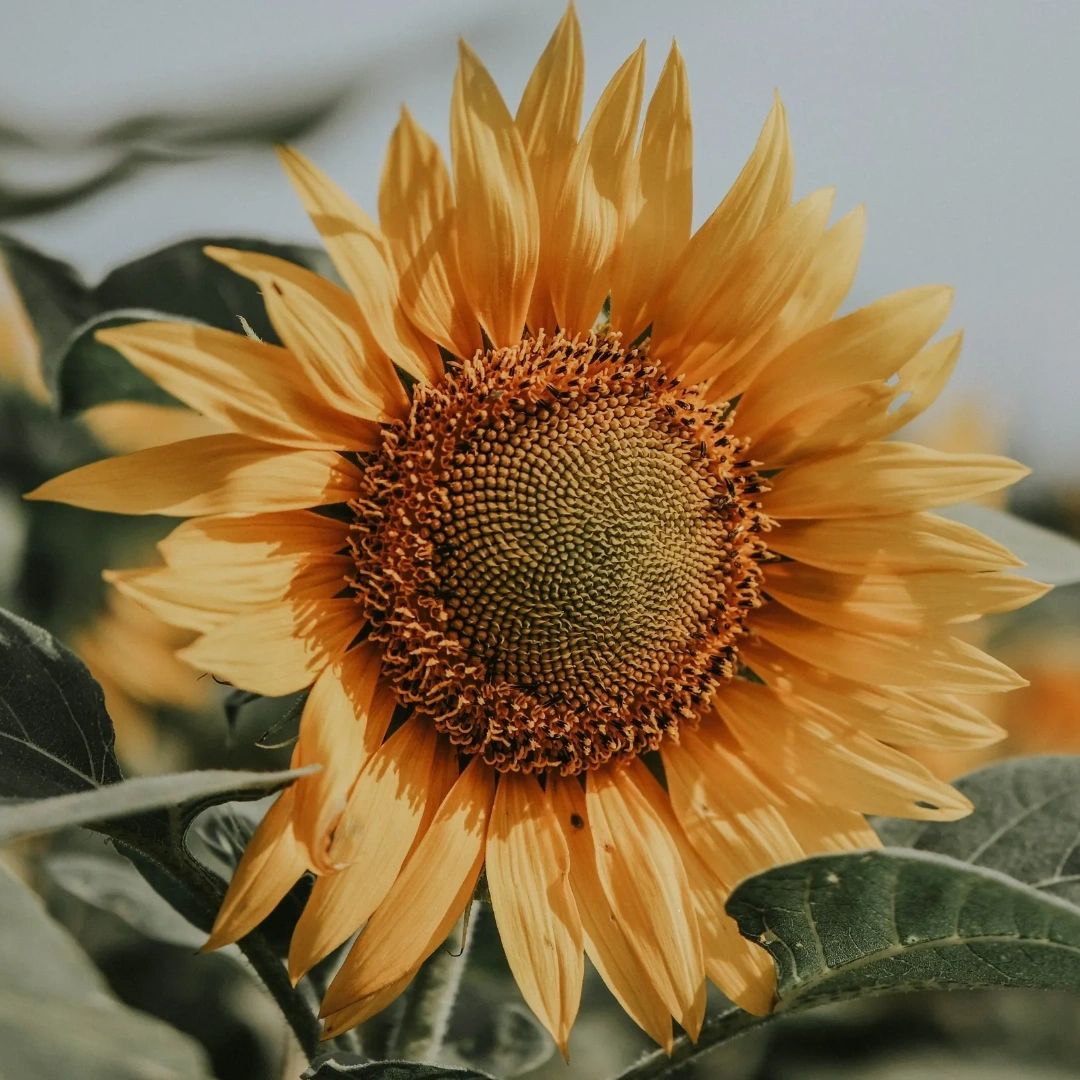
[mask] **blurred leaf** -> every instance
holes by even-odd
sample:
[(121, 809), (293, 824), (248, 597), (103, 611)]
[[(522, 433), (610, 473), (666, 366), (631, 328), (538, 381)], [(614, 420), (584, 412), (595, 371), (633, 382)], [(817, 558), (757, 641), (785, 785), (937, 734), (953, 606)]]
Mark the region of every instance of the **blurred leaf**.
[(241, 333), (241, 316), (262, 340), (278, 342), (256, 285), (203, 254), (205, 246), (219, 246), (274, 255), (333, 278), (331, 263), (321, 248), (240, 237), (202, 237), (178, 242), (114, 269), (96, 287), (88, 287), (69, 265), (44, 255), (11, 238), (0, 236), (0, 248), (41, 342), (43, 375), (64, 416), (107, 401), (130, 400), (175, 404), (175, 400), (137, 370), (116, 351), (93, 340), (96, 329), (147, 319), (189, 320)]
[(943, 516), (978, 529), (1011, 550), (1026, 563), (1024, 574), (1045, 583), (1060, 586), (1080, 582), (1080, 542), (1070, 537), (1035, 524), (1008, 512), (984, 506), (963, 504), (938, 511)]
[(295, 94), (270, 105), (210, 113), (152, 113), (128, 117), (83, 137), (76, 146), (44, 146), (30, 134), (9, 125), (0, 124), (0, 143), (9, 153), (35, 150), (53, 155), (80, 149), (92, 149), (98, 159), (105, 150), (104, 164), (62, 185), (34, 189), (0, 180), (0, 219), (14, 219), (50, 212), (107, 189), (153, 165), (195, 160), (251, 146), (293, 141), (327, 120), (345, 99), (351, 87), (345, 84), (298, 100)]
[(69, 264), (39, 252), (15, 238), (0, 233), (0, 255), (20, 296), (38, 339), (43, 357), (59, 355), (72, 331), (92, 315), (95, 307), (87, 287), (79, 274)]
[(939, 853), (973, 865), (1000, 871), (1040, 891), (1080, 904), (1080, 756), (1044, 756), (1015, 759), (989, 766), (957, 781), (955, 785), (971, 799), (977, 811), (962, 820), (947, 823), (886, 820), (875, 824), (884, 843)]
[(5, 973), (0, 996), (0, 1043), (5, 1077), (78, 1077), (82, 1080), (143, 1080), (160, 1075), (183, 1080), (210, 1080), (209, 1066), (198, 1044), (160, 1021), (126, 1007), (112, 997), (98, 971), (67, 932), (49, 917), (39, 900), (0, 863), (0, 909), (4, 914), (4, 932), (0, 936), (0, 969)]
[(333, 276), (331, 263), (322, 248), (269, 241), (254, 238), (228, 236), (224, 237), (196, 237), (176, 243), (113, 269), (93, 291), (96, 309), (101, 312), (130, 307), (148, 308), (192, 319), (227, 330), (240, 331), (240, 316), (244, 317), (258, 336), (264, 340), (278, 341), (266, 313), (259, 289), (254, 283), (207, 256), (203, 250), (209, 245), (270, 255), (298, 264), (327, 277)]
[(274, 791), (319, 768), (315, 766), (301, 769), (266, 772), (231, 770), (197, 770), (158, 776), (139, 777), (106, 784), (94, 790), (0, 806), (0, 843), (75, 825), (97, 825), (105, 833), (128, 832), (122, 821), (123, 829), (111, 827), (109, 822), (166, 809), (186, 823), (206, 806), (247, 796), (254, 798)]
[(176, 316), (149, 309), (122, 309), (94, 317), (77, 327), (66, 340), (57, 355), (58, 369), (47, 373), (62, 416), (70, 416), (96, 405), (119, 400), (176, 406), (182, 403), (144, 375), (116, 350), (96, 340), (95, 334), (101, 330), (149, 320), (169, 320)]
[(81, 662), (46, 631), (10, 613), (0, 610), (0, 697), (0, 798), (38, 798), (92, 790), (122, 779), (115, 753), (112, 723), (105, 709), (102, 691)]
[(337, 1077), (349, 1077), (355, 1080), (493, 1080), (486, 1074), (466, 1069), (446, 1068), (441, 1066), (401, 1061), (370, 1062), (356, 1055), (344, 1053), (332, 1053), (316, 1059), (302, 1075), (302, 1080), (332, 1080)]
[(777, 964), (779, 1009), (807, 1008), (837, 1000), (905, 990), (1010, 986), (1080, 990), (1080, 910), (999, 873), (929, 852), (888, 849), (880, 851), (816, 857), (766, 872), (740, 884), (726, 906), (744, 935), (764, 945)]
[(199, 949), (206, 941), (206, 933), (192, 924), (163, 899), (128, 860), (108, 851), (94, 852), (65, 852), (46, 856), (44, 867), (50, 877), (59, 887), (92, 907), (109, 912), (146, 937), (191, 949)]
[[(527, 1007), (513, 1002), (490, 1003), (472, 1018), (469, 1032), (448, 1038), (446, 1045), (459, 1059), (482, 1068), (494, 1076), (505, 1078), (516, 1077), (536, 1069), (554, 1056), (557, 1051), (550, 1037)], [(468, 1003), (459, 997), (456, 1007), (461, 1011)]]

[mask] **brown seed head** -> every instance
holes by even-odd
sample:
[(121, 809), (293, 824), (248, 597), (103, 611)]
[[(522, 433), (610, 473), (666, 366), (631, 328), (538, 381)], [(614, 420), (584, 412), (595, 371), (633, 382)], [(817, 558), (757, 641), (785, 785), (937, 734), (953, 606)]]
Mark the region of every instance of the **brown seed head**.
[(353, 504), (354, 584), (371, 617), (372, 637), (385, 645), (384, 672), (418, 713), (428, 716), (464, 753), (479, 754), (496, 769), (574, 773), (657, 747), (663, 736), (696, 721), (703, 702), (733, 671), (747, 611), (760, 603), (761, 531), (768, 525), (754, 499), (761, 485), (728, 432), (726, 415), (613, 336), (571, 341), (541, 337), (475, 357), (435, 387), (417, 386), (409, 418), (384, 430), (383, 445), (365, 469), (365, 488)]

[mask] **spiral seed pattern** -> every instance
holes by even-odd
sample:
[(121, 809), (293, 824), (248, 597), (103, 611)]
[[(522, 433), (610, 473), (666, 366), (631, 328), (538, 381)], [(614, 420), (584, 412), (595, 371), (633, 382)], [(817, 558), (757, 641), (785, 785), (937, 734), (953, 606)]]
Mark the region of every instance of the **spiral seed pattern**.
[(638, 352), (623, 350), (616, 338), (539, 339), (471, 360), (437, 387), (418, 387), (408, 421), (384, 431), (384, 445), (365, 470), (365, 490), (354, 504), (355, 586), (370, 615), (372, 636), (385, 644), (384, 668), (404, 699), (468, 753), (479, 753), (496, 768), (573, 773), (656, 747), (664, 735), (696, 720), (705, 698), (733, 671), (746, 613), (760, 603), (761, 534), (767, 524), (755, 500), (761, 484), (727, 431), (726, 410), (710, 407)]

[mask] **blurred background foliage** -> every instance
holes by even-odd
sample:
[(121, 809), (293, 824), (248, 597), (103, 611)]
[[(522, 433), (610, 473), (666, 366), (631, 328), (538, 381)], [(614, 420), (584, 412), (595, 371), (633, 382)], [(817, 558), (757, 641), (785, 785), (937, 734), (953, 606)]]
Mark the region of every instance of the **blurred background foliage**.
[[(166, 399), (91, 339), (92, 328), (150, 309), (237, 329), (242, 315), (262, 338), (273, 339), (253, 288), (200, 255), (204, 239), (179, 241), (88, 283), (80, 271), (26, 243), (25, 238), (85, 232), (102, 197), (153, 173), (265, 151), (267, 144), (340, 131), (341, 117), (393, 79), (398, 62), (417, 67), (436, 38), (420, 11), (403, 12), (396, 46), (355, 66), (340, 62), (320, 78), (293, 77), (272, 93), (240, 95), (238, 100), (159, 101), (73, 132), (0, 115), (0, 230), (10, 233), (2, 247), (6, 271), (0, 279), (0, 604), (53, 631), (82, 657), (103, 687), (117, 731), (117, 752), (128, 776), (204, 766), (247, 768), (285, 767), (295, 715), (292, 701), (246, 701), (187, 669), (172, 654), (186, 639), (103, 586), (101, 570), (148, 563), (171, 522), (104, 515), (20, 499), (22, 494), (59, 472), (106, 455), (207, 431), (206, 422)], [(83, 996), (108, 989), (117, 1041), (140, 1042), (148, 1061), (102, 1059), (81, 1047), (80, 1076), (212, 1075), (224, 1080), (298, 1076), (304, 1067), (271, 1000), (232, 949), (210, 956), (195, 955), (204, 935), (156, 895), (130, 864), (98, 836), (69, 832), (0, 852), (0, 864), (34, 887), (48, 914), (12, 898), (0, 941), (29, 926), (70, 966), (68, 977)], [(943, 1080), (1072, 1078), (1080, 1052), (1080, 1004), (1074, 996), (988, 990), (980, 993), (924, 993), (843, 1005), (775, 1021), (723, 1047), (681, 1076), (738, 1080), (905, 1080), (930, 1076)], [(447, 1043), (449, 1056), (498, 1076), (592, 1080), (628, 1065), (650, 1047), (592, 974), (566, 1066), (525, 1010), (508, 974), (489, 912), (479, 910), (469, 965)], [(1030, 687), (985, 703), (1008, 734), (1004, 743), (976, 754), (922, 756), (933, 769), (951, 778), (1005, 755), (1080, 751), (1080, 586), (1058, 590), (1032, 609), (986, 621), (976, 632), (991, 651), (1030, 679)], [(1018, 435), (970, 387), (918, 432), (923, 440), (949, 449), (1001, 451), (1016, 444)], [(1080, 538), (1080, 472), (1060, 460), (1047, 476), (1023, 484), (1011, 509), (1039, 524)], [(221, 809), (199, 822), (199, 843), (227, 874), (265, 805), (257, 803)], [(503, 12), (482, 17), (459, 13), (454, 29), (504, 41), (513, 32)], [(0, 1034), (25, 1020), (8, 998), (0, 998)], [(73, 1008), (54, 1022), (100, 1026), (102, 1016)], [(291, 245), (284, 254), (326, 272), (319, 252)], [(294, 894), (274, 916), (285, 932), (302, 898)], [(217, 244), (263, 246), (257, 241), (215, 236)], [(138, 237), (126, 237), (128, 250), (143, 248)], [(980, 364), (969, 345), (966, 367)], [(362, 165), (375, 177), (377, 160)]]

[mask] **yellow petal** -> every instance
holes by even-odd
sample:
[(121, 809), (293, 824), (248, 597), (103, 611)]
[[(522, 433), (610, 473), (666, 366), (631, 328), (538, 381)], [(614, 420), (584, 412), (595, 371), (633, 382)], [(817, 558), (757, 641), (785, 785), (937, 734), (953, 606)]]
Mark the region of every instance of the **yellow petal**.
[(570, 1031), (579, 1007), (584, 968), (582, 924), (569, 880), (569, 852), (554, 809), (551, 790), (544, 790), (534, 776), (508, 773), (499, 778), (486, 845), (486, 873), (494, 915), (507, 960), (524, 999), (567, 1057)]
[(216, 949), (236, 941), (257, 926), (278, 904), (307, 868), (306, 849), (298, 841), (293, 830), (293, 789), (289, 788), (278, 797), (250, 839), (233, 876), (204, 950)]
[(628, 928), (615, 915), (606, 896), (597, 871), (596, 856), (583, 790), (576, 778), (565, 779), (554, 774), (548, 778), (548, 787), (553, 792), (554, 807), (570, 854), (570, 880), (582, 924), (586, 951), (600, 975), (625, 1012), (655, 1041), (671, 1053), (672, 1035), (670, 1011), (653, 986), (648, 968), (635, 951)]
[(889, 378), (923, 346), (944, 322), (952, 302), (953, 290), (944, 286), (921, 286), (888, 296), (806, 334), (775, 359), (740, 406), (739, 430), (760, 435), (804, 402), (809, 388), (816, 397), (873, 380)]
[(726, 685), (714, 700), (716, 710), (744, 750), (769, 774), (825, 803), (856, 811), (931, 820), (953, 820), (970, 812), (972, 806), (966, 798), (908, 756), (874, 740), (816, 703), (740, 679)]
[(731, 1001), (747, 1011), (760, 1016), (767, 1015), (774, 1005), (776, 979), (772, 960), (764, 950), (741, 935), (734, 920), (726, 914), (725, 906), (732, 890), (684, 837), (680, 849), (694, 901), (694, 907), (702, 936), (706, 974)]
[(644, 48), (643, 44), (624, 62), (604, 90), (567, 167), (566, 177), (557, 199), (551, 229), (551, 242), (544, 247), (544, 272), (549, 283), (556, 321), (571, 336), (591, 329), (610, 290), (613, 259), (618, 238), (620, 217), (629, 191), (631, 163), (643, 91), (644, 69)]
[(803, 853), (778, 808), (774, 794), (762, 784), (743, 758), (722, 747), (712, 747), (691, 731), (683, 731), (678, 744), (665, 744), (662, 755), (673, 809), (691, 845), (718, 876), (730, 885), (773, 865), (799, 859)]
[(856, 675), (859, 681), (889, 687), (961, 694), (1008, 691), (1026, 685), (1025, 681), (1003, 664), (972, 646), (953, 637), (932, 634), (910, 637), (868, 632), (856, 633), (825, 626), (776, 605), (769, 605), (754, 615), (754, 633), (802, 660), (831, 673), (846, 677)]
[(283, 342), (302, 365), (308, 378), (336, 408), (376, 423), (405, 416), (409, 399), (388, 357), (380, 350), (353, 298), (340, 287), (305, 268), (276, 257), (260, 253), (208, 246), (204, 253), (260, 287), (269, 316)]
[(975, 572), (1021, 566), (1022, 562), (1004, 547), (971, 527), (928, 513), (914, 513), (885, 517), (790, 521), (769, 533), (770, 550), (808, 564), (841, 573), (903, 573), (950, 570), (960, 572)]
[(391, 1004), (407, 987), (419, 970), (418, 966), (401, 979), (382, 990), (359, 1000), (340, 1010), (326, 1015), (321, 1036), (322, 1041), (332, 1039), (381, 1012)]
[(457, 210), (458, 257), (463, 284), (477, 318), (495, 347), (517, 344), (525, 324), (536, 272), (540, 238), (536, 197), (522, 139), (490, 75), (473, 52), (462, 41), (451, 111), (451, 143)]
[(336, 868), (318, 879), (293, 935), (289, 956), (290, 973), (295, 980), (359, 929), (386, 897), (408, 855), (427, 828), (458, 773), (454, 755), (439, 747), (435, 730), (427, 719), (413, 718), (405, 722), (372, 757), (358, 777), (336, 831), (326, 862)]
[(824, 233), (800, 282), (768, 330), (743, 358), (723, 372), (713, 386), (714, 400), (729, 400), (744, 393), (781, 353), (794, 342), (831, 319), (848, 293), (854, 280), (864, 238), (865, 212), (857, 206)]
[(690, 328), (699, 323), (709, 306), (719, 280), (730, 273), (749, 242), (789, 206), (792, 186), (792, 162), (785, 109), (777, 97), (764, 125), (754, 150), (734, 184), (722, 202), (691, 238), (683, 254), (674, 267), (655, 305), (653, 340), (673, 348), (681, 342)]
[(762, 435), (751, 439), (753, 457), (773, 468), (796, 463), (805, 458), (826, 453), (834, 453), (849, 447), (861, 444), (872, 438), (895, 395), (893, 388), (883, 381), (875, 381), (844, 388), (819, 397), (814, 397), (785, 416)]
[(963, 342), (963, 334), (959, 331), (925, 348), (900, 368), (894, 390), (897, 404), (878, 424), (873, 433), (873, 438), (882, 438), (903, 427), (933, 404), (946, 385), (956, 366)]
[(80, 415), (80, 422), (86, 425), (100, 444), (112, 453), (125, 453), (202, 436), (221, 433), (222, 425), (187, 408), (132, 401), (112, 401), (93, 406)]
[[(823, 235), (835, 194), (828, 189), (814, 193), (784, 212), (744, 247), (730, 274), (720, 280), (699, 320), (686, 328), (681, 344), (676, 347), (657, 341), (657, 352), (673, 370), (681, 371), (690, 382), (713, 379), (748, 353), (769, 329), (789, 301), (809, 267)], [(710, 400), (719, 400), (719, 390), (710, 388), (707, 393)]]
[(427, 831), (408, 859), (396, 881), (354, 945), (324, 997), (322, 1015), (328, 1015), (397, 982), (414, 969), (443, 942), (473, 893), (483, 861), (485, 837), (495, 786), (493, 770), (475, 757), (449, 792)]
[(259, 565), (288, 556), (328, 556), (348, 548), (349, 525), (326, 515), (300, 510), (242, 516), (202, 517), (183, 522), (158, 544), (158, 549), (168, 565), (174, 567), (244, 566)]
[(122, 571), (105, 571), (102, 576), (123, 595), (132, 599), (143, 608), (171, 626), (204, 633), (224, 624), (236, 613), (235, 605), (220, 602), (214, 589), (209, 590), (211, 606), (207, 606), (207, 598), (203, 596), (190, 596), (188, 581), (159, 568)]
[(787, 562), (767, 566), (765, 588), (769, 595), (797, 613), (838, 629), (915, 633), (947, 624), (974, 619), (984, 614), (1014, 610), (1046, 594), (1051, 587), (1008, 573), (993, 572), (971, 573), (949, 571), (903, 574), (840, 574), (795, 562)]
[(320, 871), (328, 867), (328, 852), (332, 832), (342, 813), (350, 790), (365, 763), (378, 749), (390, 718), (387, 709), (380, 715), (373, 708), (381, 664), (381, 650), (369, 642), (363, 642), (349, 651), (340, 662), (329, 665), (316, 680), (302, 712), (298, 740), (294, 749), (293, 768), (317, 763), (322, 767), (313, 775), (302, 778), (296, 787), (295, 830), (298, 840), (307, 846), (313, 870)]
[(614, 330), (622, 332), (627, 343), (634, 340), (650, 321), (649, 304), (689, 239), (692, 215), (692, 130), (688, 79), (681, 54), (674, 42), (646, 113), (640, 147), (632, 163), (629, 190), (620, 222), (618, 245), (613, 268), (611, 322)]
[(901, 442), (876, 442), (832, 456), (791, 465), (770, 480), (773, 489), (761, 498), (766, 512), (779, 519), (832, 518), (906, 513), (962, 501), (1009, 486), (1029, 474), (1030, 470), (1007, 458), (985, 454), (951, 454)]
[(326, 450), (371, 449), (376, 446), (376, 430), (337, 408), (316, 387), (292, 353), (283, 348), (210, 327), (185, 323), (145, 322), (96, 332), (96, 340), (119, 351), (139, 370), (189, 406), (239, 433), (288, 446)]
[(455, 212), (449, 174), (438, 147), (403, 106), (400, 120), (392, 135), (381, 180), (379, 198), (379, 219), (400, 278), (401, 304), (411, 321), (428, 337), (459, 357), (470, 357), (483, 346), (478, 324), (465, 298), (465, 290), (459, 274), (454, 246)]
[(1005, 736), (1004, 730), (970, 706), (951, 696), (860, 684), (825, 672), (801, 661), (764, 641), (757, 640), (740, 651), (741, 659), (767, 684), (816, 702), (849, 721), (866, 734), (892, 745), (907, 746), (929, 746), (947, 749), (969, 749), (991, 745)]
[(341, 456), (327, 451), (299, 451), (275, 447), (243, 435), (205, 436), (86, 465), (47, 482), (25, 497), (117, 513), (186, 516), (199, 514), (244, 513), (302, 508), (347, 501), (355, 496), (360, 481), (357, 467)]
[(670, 811), (661, 814), (646, 785), (651, 779), (635, 761), (630, 768), (605, 768), (587, 773), (586, 800), (598, 874), (613, 915), (624, 925), (656, 991), (671, 1014), (691, 1033), (696, 1025), (697, 995), (704, 976), (702, 945), (687, 878), (673, 833), (679, 828)]
[(204, 633), (227, 622), (230, 616), (251, 612), (265, 605), (301, 595), (317, 598), (330, 597), (341, 590), (355, 565), (349, 557), (288, 556), (257, 563), (175, 568), (154, 568), (125, 571), (104, 571), (103, 578), (169, 623)]
[(253, 612), (240, 615), (211, 630), (178, 654), (187, 663), (239, 688), (270, 696), (281, 696), (309, 687), (326, 665), (341, 656), (363, 625), (362, 613), (353, 599), (305, 599), (298, 603), (275, 603)]
[(323, 241), (334, 264), (353, 296), (366, 325), (364, 337), (370, 337), (392, 362), (421, 381), (436, 381), (440, 367), (436, 348), (415, 332), (399, 306), (397, 275), (385, 239), (367, 216), (336, 184), (293, 148), (278, 148), (279, 157)]
[(555, 207), (577, 139), (580, 123), (584, 82), (584, 61), (580, 27), (571, 3), (545, 48), (525, 88), (515, 119), (529, 163), (538, 205), (541, 256), (527, 320), (534, 332), (544, 329), (552, 331), (555, 325), (550, 289), (545, 270), (544, 247), (551, 241)]

